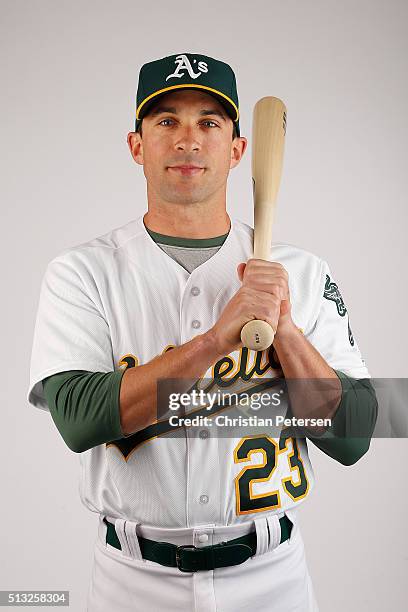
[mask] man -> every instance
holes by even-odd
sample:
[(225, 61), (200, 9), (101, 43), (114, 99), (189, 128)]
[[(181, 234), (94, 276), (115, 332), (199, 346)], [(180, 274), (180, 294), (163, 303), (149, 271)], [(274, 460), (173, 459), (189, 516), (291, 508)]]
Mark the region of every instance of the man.
[[(297, 508), (313, 487), (313, 474), (304, 437), (278, 435), (275, 439), (260, 429), (250, 435), (222, 437), (209, 427), (183, 427), (169, 437), (169, 420), (158, 419), (157, 382), (183, 379), (204, 380), (206, 376), (225, 389), (240, 381), (272, 385), (276, 378), (329, 381), (329, 390), (319, 391), (319, 402), (305, 405), (303, 394), (292, 393), (290, 409), (294, 415), (333, 418), (336, 436), (327, 436), (327, 428), (316, 425), (303, 430), (322, 450), (344, 464), (353, 464), (367, 451), (376, 417), (376, 402), (367, 370), (350, 330), (346, 308), (326, 262), (310, 253), (285, 244), (272, 245), (270, 261), (252, 259), (252, 229), (226, 213), (226, 188), (229, 171), (240, 163), (248, 142), (240, 133), (235, 75), (229, 65), (208, 56), (187, 53), (145, 63), (139, 74), (135, 131), (127, 135), (130, 153), (137, 164), (142, 165), (147, 184), (147, 213), (101, 237), (62, 252), (49, 264), (43, 281), (35, 332), (28, 400), (33, 404), (48, 410), (69, 448), (79, 453), (82, 469), (81, 500), (100, 517), (88, 603), (89, 612), (144, 610), (235, 611), (315, 611), (317, 607), (297, 520)], [(241, 345), (240, 332), (245, 323), (255, 318), (265, 320), (277, 331), (272, 348), (262, 352), (249, 351)], [(350, 438), (350, 432), (360, 430), (365, 423), (365, 437)]]

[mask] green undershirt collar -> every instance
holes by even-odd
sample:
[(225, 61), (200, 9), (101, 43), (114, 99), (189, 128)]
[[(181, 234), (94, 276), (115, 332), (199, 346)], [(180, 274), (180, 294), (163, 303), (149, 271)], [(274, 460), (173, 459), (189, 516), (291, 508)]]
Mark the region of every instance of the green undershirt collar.
[(229, 232), (223, 235), (215, 237), (198, 239), (169, 236), (151, 230), (145, 226), (146, 230), (155, 242), (171, 246), (177, 246), (187, 248), (204, 248), (220, 246), (224, 243), (229, 233)]

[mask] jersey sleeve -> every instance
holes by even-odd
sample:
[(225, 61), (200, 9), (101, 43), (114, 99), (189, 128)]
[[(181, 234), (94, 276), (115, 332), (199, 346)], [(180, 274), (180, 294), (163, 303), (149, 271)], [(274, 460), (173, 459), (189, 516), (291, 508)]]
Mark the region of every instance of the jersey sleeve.
[(53, 259), (48, 265), (42, 281), (34, 334), (31, 358), (29, 387), (27, 397), (29, 403), (45, 410), (49, 410), (41, 381), (45, 378), (60, 371), (79, 370), (106, 372), (115, 370), (109, 327), (103, 311), (103, 306), (94, 280), (82, 257), (68, 254)]
[(349, 314), (339, 288), (327, 263), (321, 260), (320, 287), (319, 298), (320, 303), (316, 320), (306, 337), (333, 369), (343, 372), (353, 378), (369, 378), (370, 374), (362, 357), (356, 340), (351, 330)]

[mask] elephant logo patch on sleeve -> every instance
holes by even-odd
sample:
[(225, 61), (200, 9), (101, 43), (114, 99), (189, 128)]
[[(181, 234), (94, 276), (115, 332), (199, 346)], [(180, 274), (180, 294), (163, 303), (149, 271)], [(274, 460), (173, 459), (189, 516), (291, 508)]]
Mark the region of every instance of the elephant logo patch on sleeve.
[[(324, 290), (324, 298), (334, 302), (336, 306), (338, 314), (342, 317), (346, 316), (347, 311), (346, 307), (338, 287), (337, 284), (332, 281), (328, 275), (326, 275), (326, 280)], [(354, 346), (354, 338), (350, 327), (350, 323), (348, 321), (348, 335), (351, 346)]]
[(337, 284), (331, 281), (330, 277), (326, 274), (326, 280), (324, 290), (324, 298), (329, 300), (335, 302), (337, 309), (338, 313), (342, 318), (347, 312), (347, 310), (339, 290)]

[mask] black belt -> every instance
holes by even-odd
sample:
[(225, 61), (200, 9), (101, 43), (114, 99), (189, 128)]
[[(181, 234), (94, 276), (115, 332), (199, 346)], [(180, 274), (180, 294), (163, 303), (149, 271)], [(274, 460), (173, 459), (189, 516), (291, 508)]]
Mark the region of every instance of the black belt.
[[(183, 545), (179, 546), (166, 542), (158, 542), (139, 536), (138, 537), (142, 558), (170, 567), (175, 567), (184, 572), (194, 572), (200, 570), (211, 570), (216, 568), (241, 564), (256, 553), (257, 545), (257, 537), (255, 531), (238, 538), (217, 544), (198, 548), (193, 545)], [(103, 521), (107, 524), (106, 542), (121, 551), (121, 546), (115, 530), (115, 526), (104, 517)], [(281, 543), (289, 539), (293, 525), (285, 514), (279, 521), (281, 529)]]

